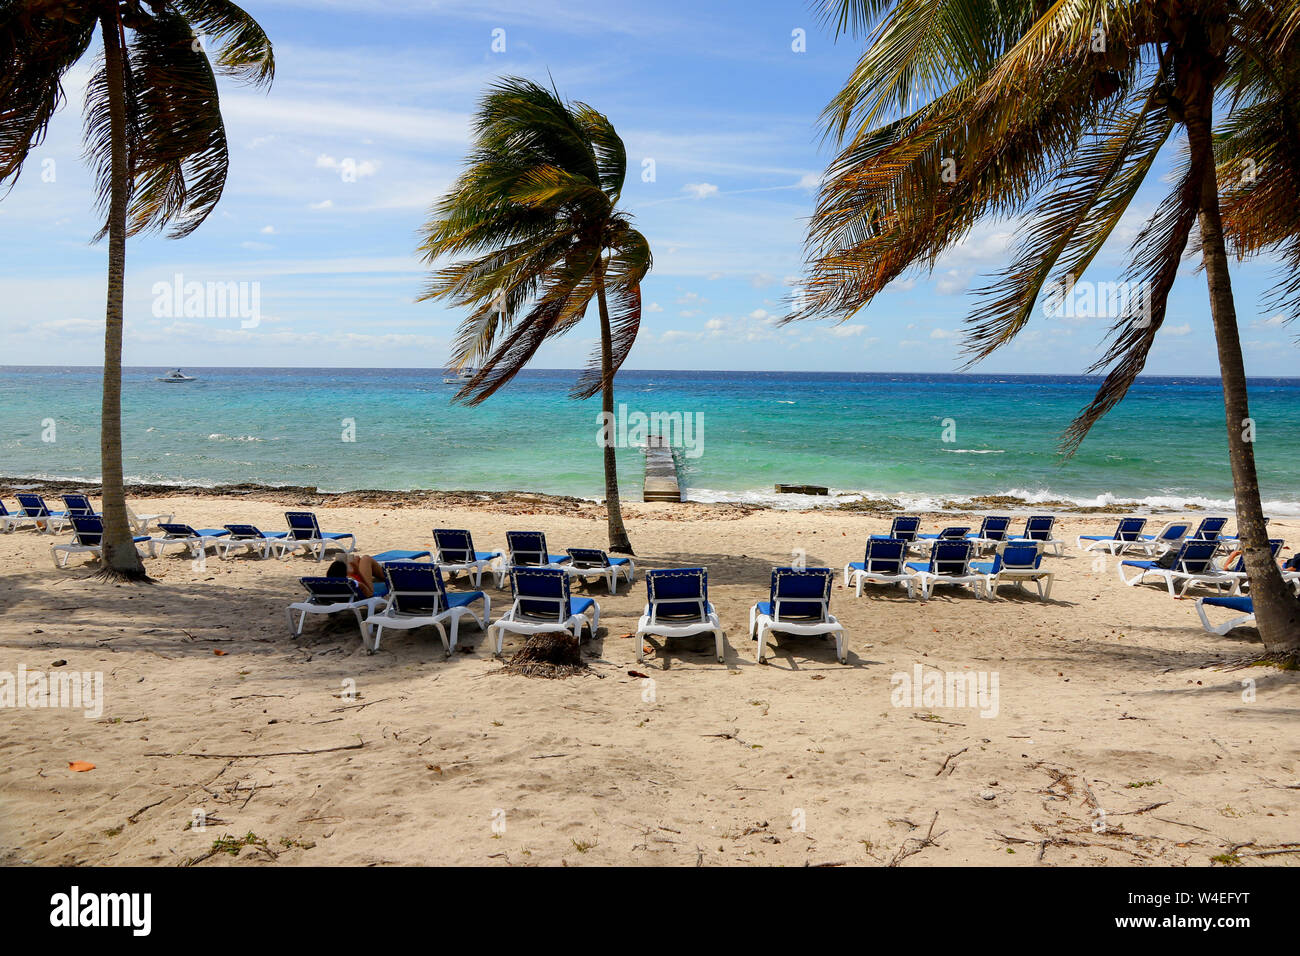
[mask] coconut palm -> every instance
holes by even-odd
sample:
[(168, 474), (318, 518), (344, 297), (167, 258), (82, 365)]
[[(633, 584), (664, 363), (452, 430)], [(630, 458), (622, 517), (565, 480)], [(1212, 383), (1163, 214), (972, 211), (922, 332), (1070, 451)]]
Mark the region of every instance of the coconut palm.
[[(96, 172), (97, 200), (106, 220), (96, 239), (109, 238), (101, 440), (102, 491), (104, 526), (103, 574), (142, 580), (146, 575), (134, 547), (126, 511), (121, 450), (121, 359), (126, 236), (170, 226), (171, 238), (187, 236), (203, 222), (219, 200), (227, 177), (228, 154), (214, 71), (268, 85), (274, 70), (271, 44), (258, 23), (229, 0), (0, 0), (0, 185), (17, 179), (31, 150), (42, 142), (52, 117), (63, 102), (63, 77), (89, 51), (97, 34), (103, 47), (85, 94), (85, 151)], [(210, 60), (204, 42), (215, 43), (221, 51)]]
[[(505, 78), (487, 91), (473, 123), (474, 142), (466, 168), (423, 227), (422, 257), (431, 265), (444, 256), (473, 256), (436, 269), (421, 300), (438, 299), (470, 310), (455, 339), (451, 364), (458, 369), (472, 364), (479, 368), (454, 397), (471, 406), (482, 402), (512, 380), (545, 341), (569, 331), (582, 319), (593, 297), (598, 301), (600, 346), (569, 394), (578, 400), (602, 393), (602, 422), (612, 421), (614, 376), (634, 345), (641, 318), (640, 283), (653, 264), (649, 244), (617, 207), (626, 172), (625, 145), (606, 117), (584, 103), (566, 104), (556, 92), (521, 78)], [(633, 553), (621, 513), (612, 429), (605, 428), (602, 444), (610, 551)]]
[(835, 0), (827, 6), (840, 32), (869, 33), (869, 42), (849, 80), (824, 113), (827, 131), (841, 146), (824, 182), (808, 237), (810, 272), (801, 307), (790, 318), (849, 318), (904, 270), (931, 267), (982, 218), (1020, 217), (1012, 263), (983, 290), (981, 304), (967, 321), (967, 350), (972, 364), (1011, 341), (1025, 327), (1041, 297), (1049, 301), (1083, 274), (1123, 216), (1165, 144), (1185, 133), (1173, 187), (1134, 241), (1126, 278), (1149, 291), (1111, 327), (1106, 353), (1089, 371), (1108, 371), (1098, 393), (1066, 431), (1062, 451), (1072, 453), (1097, 421), (1123, 398), (1142, 368), (1165, 316), (1167, 299), (1186, 248), (1199, 252), (1206, 278), (1222, 376), (1236, 511), (1257, 619), (1268, 653), (1285, 656), (1300, 653), (1300, 605), (1284, 585), (1268, 546), (1255, 468), (1246, 382), (1228, 269), (1228, 246), (1240, 256), (1279, 251), (1292, 270), (1274, 292), (1292, 316), (1300, 300), (1300, 126), (1294, 104), (1300, 78), (1300, 3), (1214, 0), (1104, 1), (1098, 0)]

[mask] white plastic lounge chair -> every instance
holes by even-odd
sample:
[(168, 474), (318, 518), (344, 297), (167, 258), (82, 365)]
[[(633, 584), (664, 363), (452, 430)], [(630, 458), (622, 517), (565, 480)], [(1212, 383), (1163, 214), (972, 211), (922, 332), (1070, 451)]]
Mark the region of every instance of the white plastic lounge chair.
[(871, 535), (868, 540), (903, 540), (910, 549), (918, 537), (920, 523), (920, 518), (912, 515), (897, 515), (892, 520), (889, 534)]
[(881, 584), (897, 584), (906, 588), (909, 598), (915, 598), (914, 587), (917, 579), (905, 566), (909, 542), (900, 539), (872, 536), (868, 539), (864, 560), (860, 562), (850, 562), (844, 567), (843, 581), (844, 587), (856, 586), (856, 596), (861, 597), (864, 583)]
[(970, 570), (983, 576), (984, 595), (991, 600), (997, 596), (997, 588), (1005, 584), (1015, 584), (1021, 587), (1027, 582), (1033, 582), (1041, 600), (1050, 599), (1051, 589), (1054, 582), (1054, 573), (1041, 569), (1043, 554), (1036, 541), (1025, 540), (1006, 542), (999, 546), (993, 562), (971, 562)]
[(940, 540), (962, 540), (966, 539), (971, 530), (969, 526), (947, 526), (937, 533), (918, 534), (917, 538), (918, 544), (924, 543), (927, 548), (932, 542)]
[(208, 547), (218, 547), (221, 539), (229, 536), (230, 532), (225, 529), (201, 529), (197, 530), (186, 524), (180, 523), (163, 522), (158, 525), (165, 535), (152, 538), (152, 546), (156, 555), (161, 557), (169, 546), (176, 545), (184, 549), (197, 561), (199, 569), (206, 569), (206, 556)]
[[(376, 594), (368, 598), (363, 595), (357, 582), (348, 577), (304, 577), (299, 580), (309, 594), (308, 600), (289, 604), (287, 611), (290, 629), (294, 637), (301, 635), (306, 618), (309, 614), (322, 614), (326, 615), (350, 610), (356, 617), (364, 642), (366, 616), (385, 603), (387, 588), (382, 582), (376, 582)], [(296, 626), (293, 619), (294, 611), (300, 612)], [(385, 594), (379, 594), (381, 585)]]
[(986, 516), (981, 521), (981, 526), (977, 531), (968, 533), (965, 537), (975, 545), (977, 552), (993, 551), (998, 545), (1007, 540), (1010, 534), (1010, 517), (1002, 516)]
[(1222, 533), (1228, 519), (1224, 517), (1207, 517), (1202, 519), (1196, 529), (1187, 536), (1189, 540), (1201, 540), (1216, 541), (1223, 537)]
[[(1244, 554), (1241, 554), (1231, 566), (1220, 569), (1219, 574), (1232, 581), (1231, 594), (1241, 594), (1244, 588), (1248, 587), (1249, 583)], [(1284, 539), (1269, 539), (1272, 559), (1276, 559), (1284, 543)], [(1283, 571), (1284, 581), (1287, 572)]]
[(546, 567), (513, 567), (510, 572), (513, 603), (503, 616), (492, 624), (488, 632), (490, 644), (495, 629), (495, 654), (502, 654), (505, 631), (528, 635), (563, 631), (580, 643), (583, 627), (587, 627), (589, 635), (593, 639), (599, 624), (600, 607), (592, 598), (571, 596), (569, 576), (566, 570)]
[[(72, 553), (89, 553), (102, 560), (103, 523), (99, 515), (75, 515), (70, 518), (73, 528), (74, 537), (71, 542), (51, 545), (51, 553), (57, 568), (65, 568)], [(153, 555), (152, 539), (147, 535), (134, 537), (133, 540), (142, 557)]]
[(836, 658), (842, 664), (847, 663), (843, 627), (828, 610), (834, 574), (830, 568), (816, 568), (798, 569), (787, 567), (773, 569), (768, 602), (758, 602), (751, 608), (749, 630), (751, 638), (757, 640), (756, 661), (765, 664), (767, 638), (773, 631), (800, 635), (831, 635), (835, 638)]
[[(284, 558), (300, 549), (315, 557), (318, 562), (322, 560), (327, 550), (336, 550), (351, 553), (356, 550), (356, 539), (354, 533), (338, 532), (323, 532), (320, 528), (316, 515), (311, 512), (286, 512), (285, 516), (289, 526), (289, 530), (286, 536), (275, 545), (280, 549), (280, 557)], [(347, 544), (342, 544), (346, 538)]]
[(221, 559), (229, 559), (232, 549), (241, 548), (250, 553), (256, 553), (260, 560), (269, 557), (275, 544), (285, 539), (287, 532), (264, 532), (250, 524), (228, 524), (223, 527), (230, 533), (221, 544)]
[(449, 581), (457, 572), (464, 572), (472, 575), (475, 589), (480, 587), (483, 570), (493, 571), (500, 585), (503, 579), (499, 567), (505, 560), (504, 553), (499, 549), (487, 553), (475, 550), (470, 532), (463, 529), (434, 529), (435, 553), (434, 560)]
[(1109, 553), (1114, 555), (1134, 546), (1146, 524), (1147, 519), (1139, 517), (1126, 517), (1120, 519), (1113, 535), (1079, 535), (1076, 542), (1076, 547), (1085, 551), (1104, 549)]
[(1064, 541), (1053, 538), (1053, 529), (1056, 518), (1052, 515), (1034, 515), (1027, 518), (1024, 531), (1019, 535), (1012, 535), (1010, 541), (1016, 541), (1029, 540), (1037, 543), (1040, 552), (1045, 551), (1047, 547), (1052, 547), (1056, 556), (1063, 554)]
[(580, 578), (585, 582), (588, 578), (596, 577), (604, 580), (610, 593), (617, 594), (617, 581), (624, 577), (630, 584), (634, 582), (635, 566), (630, 557), (610, 557), (604, 550), (592, 548), (569, 548), (565, 549), (571, 561), (565, 568), (571, 578)]
[[(1252, 598), (1240, 596), (1199, 597), (1196, 602), (1197, 611), (1205, 630), (1210, 633), (1221, 636), (1240, 626), (1255, 626)], [(1206, 606), (1224, 608), (1244, 613), (1219, 625), (1212, 625), (1205, 611)]]
[(504, 586), (506, 573), (513, 567), (540, 567), (563, 568), (569, 564), (572, 559), (566, 554), (551, 554), (548, 550), (544, 533), (528, 531), (507, 531), (506, 536), (507, 547), (504, 560), (500, 563), (498, 573), (498, 587)]
[(935, 587), (940, 584), (969, 586), (973, 588), (977, 597), (981, 597), (984, 575), (971, 571), (970, 564), (974, 546), (971, 541), (962, 539), (935, 540), (932, 546), (929, 562), (909, 562), (906, 566), (915, 572), (923, 600), (928, 600), (933, 593)]
[[(447, 656), (455, 650), (461, 618), (468, 617), (482, 629), (487, 629), (491, 603), (490, 598), (483, 591), (447, 592), (437, 564), (411, 561), (399, 561), (384, 564), (388, 586), (387, 603), (383, 610), (372, 613), (363, 624), (363, 634), (374, 639), (368, 650), (373, 653), (378, 650), (384, 629), (408, 630), (426, 626), (436, 627)], [(482, 601), (482, 616), (476, 615), (469, 605)], [(450, 636), (444, 625), (450, 621)]]
[(1185, 540), (1190, 540), (1191, 523), (1186, 521), (1167, 522), (1157, 535), (1139, 534), (1129, 551), (1141, 550), (1150, 557), (1158, 557), (1169, 551), (1177, 549)]
[(30, 493), (17, 493), (16, 497), (22, 509), (23, 516), (29, 519), (35, 528), (42, 533), (58, 533), (68, 525), (68, 514), (64, 511), (54, 512), (49, 509), (42, 495)]
[(21, 508), (16, 512), (9, 511), (2, 500), (0, 500), (0, 532), (8, 534), (24, 524), (34, 524), (36, 519), (29, 518), (23, 513)]
[[(1198, 584), (1216, 587), (1225, 586), (1231, 587), (1231, 580), (1213, 567), (1212, 559), (1217, 547), (1217, 542), (1195, 541), (1188, 540), (1180, 546), (1172, 568), (1163, 568), (1154, 560), (1129, 560), (1120, 562), (1117, 570), (1122, 582), (1129, 586), (1135, 586), (1143, 581), (1147, 575), (1154, 575), (1163, 579), (1171, 596), (1182, 597), (1191, 586)], [(1139, 573), (1129, 577), (1125, 574), (1125, 567), (1136, 569)], [(1174, 584), (1179, 581), (1183, 582), (1181, 589), (1176, 593)]]
[(148, 534), (150, 523), (173, 522), (175, 517), (174, 513), (144, 514), (136, 514), (128, 504), (127, 509), (128, 519), (135, 534)]
[(646, 572), (646, 581), (648, 602), (638, 622), (635, 638), (638, 662), (644, 660), (644, 640), (647, 635), (656, 635), (662, 638), (692, 636), (704, 633), (714, 634), (717, 661), (721, 664), (725, 659), (724, 631), (715, 610), (708, 600), (706, 568), (688, 568), (652, 570)]

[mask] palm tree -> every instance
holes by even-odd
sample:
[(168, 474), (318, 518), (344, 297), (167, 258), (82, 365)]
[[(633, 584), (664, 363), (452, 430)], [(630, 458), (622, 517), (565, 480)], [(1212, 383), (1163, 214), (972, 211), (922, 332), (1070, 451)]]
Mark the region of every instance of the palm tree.
[[(613, 420), (613, 378), (634, 345), (641, 318), (640, 284), (653, 263), (649, 244), (617, 207), (627, 168), (623, 142), (606, 117), (584, 103), (565, 104), (557, 92), (520, 78), (505, 78), (488, 90), (474, 119), (474, 144), (466, 168), (423, 227), (422, 257), (432, 266), (439, 257), (468, 254), (474, 257), (437, 269), (420, 300), (439, 299), (470, 309), (453, 345), (453, 367), (480, 366), (454, 398), (473, 406), (482, 402), (513, 379), (546, 340), (571, 330), (583, 317), (593, 297), (598, 301), (601, 346), (569, 394), (579, 400), (601, 393), (603, 422)], [(605, 428), (602, 444), (610, 551), (633, 553), (621, 513), (612, 429)]]
[[(133, 545), (126, 511), (121, 448), (121, 360), (126, 236), (170, 226), (171, 238), (185, 237), (203, 222), (219, 200), (227, 177), (228, 154), (214, 71), (268, 85), (274, 70), (271, 44), (258, 23), (229, 0), (0, 0), (0, 184), (17, 179), (31, 150), (42, 142), (53, 115), (63, 103), (62, 78), (88, 51), (98, 31), (104, 49), (87, 89), (85, 108), (85, 150), (95, 167), (98, 204), (107, 217), (96, 239), (109, 238), (101, 440), (102, 495), (104, 523), (103, 574), (111, 578), (145, 579), (146, 575)], [(200, 36), (220, 44), (220, 54), (210, 61)]]
[[(837, 0), (829, 5), (839, 32), (870, 32), (870, 42), (847, 83), (825, 111), (826, 129), (841, 145), (824, 182), (808, 237), (810, 274), (802, 307), (788, 318), (849, 318), (906, 269), (930, 267), (982, 217), (1024, 217), (1011, 263), (987, 288), (968, 324), (966, 348), (972, 364), (1007, 343), (1027, 324), (1045, 288), (1049, 297), (1081, 276), (1120, 220), (1163, 146), (1180, 131), (1186, 138), (1173, 188), (1134, 241), (1127, 277), (1150, 292), (1146, 308), (1126, 311), (1110, 329), (1108, 350), (1088, 371), (1108, 370), (1099, 392), (1065, 432), (1063, 452), (1072, 454), (1094, 423), (1122, 399), (1142, 368), (1165, 316), (1168, 295), (1189, 239), (1203, 261), (1221, 370), (1236, 511), (1257, 620), (1268, 654), (1281, 657), (1300, 655), (1300, 603), (1291, 595), (1270, 555), (1256, 476), (1244, 369), (1228, 270), (1228, 242), (1240, 257), (1280, 249), (1293, 269), (1300, 264), (1300, 129), (1294, 104), (1300, 79), (1300, 3), (1247, 0), (1110, 0), (898, 0)], [(1274, 292), (1294, 316), (1300, 298), (1300, 282), (1293, 271)], [(1238, 161), (1253, 158), (1246, 177)], [(1216, 129), (1215, 105), (1225, 110)]]

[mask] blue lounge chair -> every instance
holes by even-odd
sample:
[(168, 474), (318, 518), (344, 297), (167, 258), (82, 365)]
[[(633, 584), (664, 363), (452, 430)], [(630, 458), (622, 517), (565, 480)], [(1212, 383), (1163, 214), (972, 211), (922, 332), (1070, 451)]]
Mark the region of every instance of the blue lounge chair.
[[(365, 617), (386, 602), (386, 597), (378, 592), (382, 582), (376, 582), (376, 594), (370, 598), (365, 597), (356, 581), (346, 577), (304, 577), (299, 580), (310, 596), (307, 600), (290, 604), (287, 609), (290, 630), (295, 637), (300, 636), (308, 613), (329, 615), (343, 611), (351, 611), (356, 617), (364, 641), (366, 637)], [(299, 618), (295, 627), (293, 616), (294, 611), (299, 612)]]
[(507, 531), (506, 536), (507, 545), (506, 552), (506, 563), (508, 567), (557, 567), (568, 564), (572, 559), (566, 554), (558, 555), (549, 553), (544, 533), (527, 531)]
[(23, 516), (31, 521), (36, 529), (43, 533), (57, 533), (69, 524), (68, 520), (69, 516), (66, 511), (54, 512), (49, 509), (42, 495), (30, 493), (17, 493), (16, 497), (21, 507)]
[(598, 577), (605, 581), (610, 592), (617, 594), (617, 581), (624, 576), (630, 584), (634, 582), (635, 568), (633, 560), (629, 557), (611, 557), (604, 550), (592, 548), (569, 548), (565, 550), (571, 560), (566, 569), (569, 575), (586, 581), (589, 577)]
[[(1231, 534), (1224, 533), (1220, 535), (1220, 540), (1226, 543), (1231, 542), (1236, 542), (1240, 541), (1240, 528), (1236, 528)], [(1265, 516), (1263, 520), (1266, 527), (1271, 519)]]
[(1027, 540), (1036, 542), (1040, 551), (1044, 551), (1049, 546), (1053, 548), (1056, 555), (1060, 556), (1063, 552), (1064, 542), (1053, 537), (1053, 530), (1056, 519), (1054, 515), (1035, 515), (1027, 517), (1024, 531), (1019, 535), (1013, 535), (1010, 540), (1015, 541)]
[(717, 661), (721, 664), (725, 659), (724, 631), (715, 610), (708, 600), (706, 568), (687, 568), (651, 570), (646, 572), (646, 581), (648, 602), (639, 620), (635, 637), (638, 662), (644, 660), (644, 638), (652, 634), (664, 638), (690, 636), (706, 633), (714, 634)]
[(221, 559), (228, 559), (233, 548), (240, 547), (249, 552), (257, 554), (260, 559), (265, 559), (271, 555), (274, 545), (283, 541), (287, 536), (288, 532), (264, 532), (250, 524), (228, 524), (223, 527), (230, 533), (222, 543)]
[(68, 516), (81, 515), (97, 515), (101, 513), (95, 511), (87, 495), (78, 493), (69, 493), (62, 496)]
[(0, 500), (0, 533), (10, 533), (23, 524), (34, 523), (35, 519), (29, 518), (23, 513), (21, 507), (17, 513), (9, 511), (2, 500)]
[(985, 516), (981, 521), (981, 525), (978, 531), (968, 533), (965, 537), (974, 543), (978, 552), (993, 550), (1001, 543), (1009, 538), (1011, 518), (1004, 516)]
[(1055, 573), (1041, 569), (1043, 553), (1036, 542), (1028, 540), (1006, 542), (1000, 546), (992, 562), (970, 562), (971, 571), (983, 576), (983, 587), (986, 598), (992, 599), (997, 596), (997, 588), (1004, 584), (1015, 584), (1022, 587), (1027, 580), (1033, 582), (1042, 600), (1049, 600)]
[(871, 535), (869, 539), (880, 540), (901, 540), (907, 543), (909, 547), (916, 539), (919, 532), (920, 518), (912, 515), (899, 515), (892, 518), (890, 533), (882, 535)]
[(432, 564), (432, 553), (427, 550), (387, 550), (371, 556), (375, 561), (382, 565), (399, 562), (413, 562), (424, 561)]
[(932, 542), (940, 540), (961, 540), (966, 539), (971, 530), (969, 526), (950, 526), (943, 528), (939, 533), (931, 533), (919, 534), (916, 538), (920, 541)]
[[(56, 566), (60, 568), (66, 567), (69, 557), (74, 553), (89, 553), (102, 560), (103, 528), (101, 515), (74, 515), (69, 519), (72, 524), (74, 536), (72, 542), (52, 545), (51, 554)], [(133, 537), (137, 550), (143, 556), (152, 556), (153, 551), (152, 539), (147, 535)], [(142, 545), (149, 546), (142, 549)]]
[[(1205, 630), (1220, 637), (1238, 626), (1255, 626), (1252, 598), (1248, 597), (1236, 596), (1219, 597), (1201, 597), (1196, 600), (1197, 611)], [(1240, 616), (1231, 619), (1220, 625), (1212, 625), (1205, 611), (1206, 606), (1224, 608), (1239, 612)]]
[(201, 529), (197, 530), (186, 524), (181, 523), (161, 522), (158, 527), (165, 533), (162, 537), (152, 538), (152, 546), (156, 555), (162, 557), (167, 547), (174, 544), (186, 550), (198, 562), (199, 569), (206, 569), (206, 555), (208, 547), (216, 547), (220, 545), (220, 539), (228, 537), (230, 532), (224, 528), (220, 529)]
[[(1222, 569), (1220, 573), (1233, 579), (1232, 594), (1240, 594), (1249, 583), (1244, 554), (1243, 552), (1232, 565)], [(1275, 561), (1284, 544), (1284, 539), (1268, 539), (1272, 557)], [(1284, 580), (1287, 575), (1284, 571)]]
[[(1186, 540), (1180, 547), (1172, 568), (1163, 568), (1154, 560), (1133, 560), (1121, 561), (1117, 569), (1122, 582), (1131, 587), (1142, 582), (1148, 574), (1163, 578), (1171, 596), (1182, 597), (1195, 583), (1213, 586), (1230, 585), (1230, 580), (1213, 567), (1212, 559), (1217, 548), (1216, 542)], [(1125, 574), (1125, 567), (1136, 569), (1139, 573), (1127, 578)], [(1175, 592), (1175, 581), (1183, 581), (1181, 590)]]
[(1076, 542), (1076, 547), (1086, 551), (1104, 548), (1109, 553), (1114, 555), (1134, 546), (1139, 540), (1148, 519), (1139, 517), (1126, 517), (1120, 519), (1113, 535), (1079, 535)]
[(1139, 534), (1131, 548), (1125, 550), (1141, 550), (1149, 556), (1157, 557), (1177, 548), (1186, 540), (1190, 540), (1189, 533), (1191, 529), (1191, 522), (1183, 521), (1167, 522), (1164, 527), (1155, 535)]
[(864, 583), (883, 584), (897, 584), (905, 587), (909, 598), (914, 598), (915, 577), (905, 566), (909, 542), (904, 540), (873, 536), (868, 539), (863, 562), (850, 562), (844, 567), (843, 582), (845, 587), (856, 586), (856, 596), (861, 596)]
[[(447, 592), (437, 564), (399, 561), (384, 565), (388, 586), (387, 603), (383, 610), (372, 613), (363, 624), (363, 635), (374, 637), (369, 649), (372, 653), (378, 650), (384, 629), (413, 629), (425, 626), (437, 628), (447, 656), (453, 652), (457, 644), (459, 624), (463, 617), (469, 617), (482, 629), (487, 629), (491, 603), (490, 597), (480, 590), (465, 592)], [(482, 616), (476, 615), (470, 605), (482, 601)], [(443, 624), (450, 621), (450, 636)]]
[(977, 597), (981, 596), (983, 575), (971, 571), (970, 564), (974, 546), (972, 542), (963, 538), (933, 541), (929, 562), (909, 562), (906, 566), (914, 572), (921, 590), (922, 600), (928, 600), (932, 594), (935, 586), (942, 584), (953, 584), (973, 587)]
[(505, 631), (528, 635), (563, 631), (580, 644), (583, 627), (588, 629), (589, 636), (593, 638), (599, 625), (600, 607), (592, 598), (571, 596), (569, 576), (566, 570), (548, 567), (530, 567), (516, 566), (511, 569), (510, 576), (513, 604), (488, 630), (489, 643), (495, 628), (495, 654), (502, 654)]
[(1224, 517), (1205, 517), (1194, 531), (1188, 535), (1188, 539), (1215, 541), (1219, 540), (1228, 519)]
[(837, 660), (842, 664), (847, 663), (843, 627), (828, 609), (834, 573), (830, 568), (813, 568), (799, 569), (785, 567), (773, 569), (768, 601), (757, 603), (751, 608), (749, 630), (751, 638), (757, 641), (756, 661), (764, 664), (768, 635), (775, 631), (800, 635), (832, 634), (835, 639)]
[(434, 529), (435, 553), (434, 561), (450, 580), (457, 572), (464, 572), (472, 575), (475, 589), (481, 585), (482, 572), (496, 565), (498, 586), (504, 581), (499, 567), (505, 560), (504, 554), (500, 549), (489, 552), (480, 552), (475, 549), (470, 531), (462, 529)]
[[(322, 560), (327, 550), (340, 550), (347, 554), (356, 550), (356, 539), (354, 533), (338, 532), (323, 532), (320, 528), (316, 515), (311, 512), (286, 512), (285, 516), (289, 527), (288, 534), (278, 542), (281, 559), (300, 549), (304, 550), (310, 555), (315, 555), (318, 562)], [(344, 540), (348, 542), (345, 547)]]

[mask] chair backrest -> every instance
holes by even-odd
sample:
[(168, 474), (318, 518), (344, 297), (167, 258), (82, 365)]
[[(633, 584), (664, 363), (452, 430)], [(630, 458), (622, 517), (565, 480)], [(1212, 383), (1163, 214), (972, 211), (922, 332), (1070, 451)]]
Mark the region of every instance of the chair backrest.
[(364, 599), (356, 580), (346, 577), (321, 577), (302, 577), (299, 582), (310, 594), (314, 603), (324, 604), (348, 603)]
[(1190, 574), (1203, 574), (1212, 570), (1212, 559), (1217, 549), (1217, 542), (1187, 540), (1181, 545), (1175, 561), (1174, 567), (1178, 570)]
[(941, 539), (963, 539), (970, 531), (970, 526), (950, 526), (942, 529), (937, 536)]
[(315, 514), (311, 512), (286, 512), (285, 516), (289, 527), (289, 536), (295, 540), (314, 540), (320, 538), (320, 528)]
[(916, 516), (895, 516), (891, 523), (890, 538), (906, 541), (914, 541), (919, 533), (920, 518)]
[(1056, 519), (1054, 515), (1035, 515), (1027, 518), (1023, 537), (1030, 540), (1039, 541), (1051, 541), (1054, 523)]
[[(1246, 573), (1245, 557), (1243, 552), (1238, 558), (1236, 562), (1230, 567), (1224, 570), (1240, 573)], [(1277, 556), (1284, 544), (1284, 539), (1269, 539), (1272, 558), (1276, 559)]]
[(903, 565), (907, 557), (908, 542), (897, 538), (887, 539), (868, 539), (864, 561), (864, 571), (873, 574), (898, 575), (903, 573)]
[(1125, 541), (1136, 541), (1146, 525), (1147, 519), (1139, 517), (1127, 517), (1119, 520), (1112, 540)]
[(515, 566), (543, 566), (550, 562), (544, 532), (507, 531), (506, 536), (509, 565)]
[(445, 564), (463, 564), (473, 562), (476, 555), (470, 531), (463, 529), (433, 529), (435, 545), (435, 562)]
[(1224, 517), (1208, 517), (1203, 518), (1194, 532), (1188, 537), (1195, 540), (1218, 540), (1228, 519)]
[(77, 544), (89, 547), (97, 547), (102, 544), (103, 534), (102, 518), (95, 515), (79, 515), (70, 515), (70, 520), (74, 529), (74, 538)]
[(562, 624), (571, 616), (569, 576), (564, 570), (544, 567), (516, 567), (511, 568), (511, 586), (517, 614), (536, 619), (551, 621)]
[(223, 526), (230, 534), (231, 539), (261, 539), (265, 537), (264, 533), (254, 526), (250, 524), (227, 524)]
[(1002, 570), (1036, 570), (1040, 567), (1043, 555), (1036, 544), (1014, 543), (1008, 543), (995, 557), (992, 568), (992, 573), (997, 573)]
[(826, 621), (829, 613), (829, 603), (834, 574), (830, 568), (813, 568), (797, 569), (790, 567), (772, 569), (770, 596), (774, 621)]
[(1172, 522), (1167, 524), (1157, 535), (1155, 540), (1163, 542), (1180, 542), (1185, 539), (1190, 528), (1190, 524), (1185, 522)]
[(439, 614), (446, 610), (446, 592), (441, 574), (436, 564), (408, 561), (396, 561), (383, 564), (389, 587), (390, 607), (403, 614)]
[(578, 568), (608, 568), (611, 562), (608, 555), (604, 550), (593, 548), (569, 548), (565, 551), (570, 557), (572, 566)]
[(84, 494), (72, 493), (61, 495), (70, 516), (75, 515), (91, 515), (95, 513), (88, 496)]
[(985, 516), (982, 520), (978, 536), (983, 539), (998, 541), (1004, 540), (1008, 535), (1011, 519), (1004, 516)]
[(171, 538), (181, 537), (185, 538), (198, 537), (197, 533), (190, 525), (179, 523), (165, 523), (159, 522), (159, 528), (165, 532), (166, 537)]
[(973, 549), (973, 542), (964, 540), (938, 540), (932, 545), (929, 569), (931, 573), (946, 576), (961, 576), (967, 574)]
[(707, 589), (707, 569), (699, 567), (651, 570), (646, 573), (647, 596), (654, 615), (659, 618), (703, 620), (707, 618), (706, 605), (708, 600)]
[(11, 515), (4, 503), (3, 500), (0, 500), (0, 517), (5, 517)]
[(41, 495), (29, 493), (17, 493), (16, 497), (22, 509), (24, 516), (31, 518), (41, 518), (50, 516), (50, 511)]

